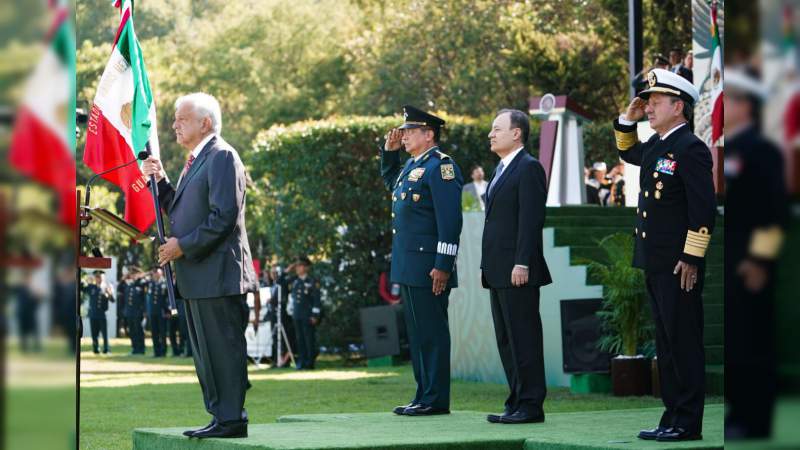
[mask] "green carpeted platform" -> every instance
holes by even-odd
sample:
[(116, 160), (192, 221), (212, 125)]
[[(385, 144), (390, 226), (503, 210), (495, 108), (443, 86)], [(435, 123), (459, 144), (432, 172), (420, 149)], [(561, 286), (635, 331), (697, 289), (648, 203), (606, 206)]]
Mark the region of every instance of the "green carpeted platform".
[(369, 413), (302, 415), (281, 417), (275, 424), (250, 425), (248, 439), (213, 439), (201, 440), (184, 438), (180, 433), (187, 428), (141, 429), (133, 431), (133, 450), (156, 449), (284, 449), (415, 449), (508, 449), (520, 450), (549, 449), (619, 449), (642, 448), (666, 449), (689, 448), (723, 448), (723, 405), (707, 405), (704, 426), (704, 440), (676, 444), (642, 441), (635, 438), (635, 434), (639, 429), (656, 425), (661, 409), (640, 409), (549, 414), (544, 424), (509, 425), (491, 424), (485, 421), (486, 413), (459, 411), (450, 415), (421, 418), (395, 416), (390, 413)]

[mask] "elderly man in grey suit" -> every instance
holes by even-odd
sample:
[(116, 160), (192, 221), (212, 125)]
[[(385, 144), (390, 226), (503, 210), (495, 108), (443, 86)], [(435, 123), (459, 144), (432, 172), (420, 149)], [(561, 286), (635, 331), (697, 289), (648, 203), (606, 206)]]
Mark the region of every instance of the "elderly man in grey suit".
[(248, 419), (244, 409), (245, 393), (248, 388), (245, 330), (249, 312), (245, 298), (246, 293), (255, 289), (256, 281), (245, 226), (245, 171), (238, 154), (221, 136), (221, 116), (219, 104), (212, 96), (202, 93), (193, 93), (177, 99), (174, 126), (178, 144), (189, 152), (185, 166), (175, 186), (171, 184), (157, 158), (151, 157), (141, 166), (145, 175), (156, 175), (161, 207), (169, 216), (171, 236), (159, 249), (159, 265), (175, 262), (178, 293), (185, 301), (189, 335), (194, 352), (194, 362), (202, 390), (206, 409), (214, 418), (205, 428), (183, 432), (188, 437), (246, 437)]

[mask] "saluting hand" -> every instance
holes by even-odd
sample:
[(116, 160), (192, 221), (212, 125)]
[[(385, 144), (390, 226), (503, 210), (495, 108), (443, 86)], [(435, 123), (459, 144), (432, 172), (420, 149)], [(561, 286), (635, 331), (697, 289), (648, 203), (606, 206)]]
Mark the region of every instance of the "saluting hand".
[(635, 97), (631, 102), (627, 108), (625, 115), (626, 120), (635, 122), (641, 120), (645, 115), (645, 109), (646, 101), (639, 97)]
[(402, 145), (402, 141), (403, 131), (399, 129), (395, 128), (388, 132), (385, 136), (385, 140), (384, 149), (387, 151), (396, 151), (400, 149)]
[(434, 268), (429, 274), (433, 281), (432, 290), (433, 294), (438, 296), (445, 290), (450, 273)]

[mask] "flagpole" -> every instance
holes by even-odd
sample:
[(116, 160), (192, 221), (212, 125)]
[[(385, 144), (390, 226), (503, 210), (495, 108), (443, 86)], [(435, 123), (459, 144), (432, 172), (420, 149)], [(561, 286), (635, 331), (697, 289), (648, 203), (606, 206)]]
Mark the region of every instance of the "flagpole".
[[(159, 242), (163, 245), (166, 241), (163, 221), (158, 194), (158, 189), (155, 175), (150, 175), (149, 185), (154, 205), (157, 229)], [(175, 318), (178, 314), (175, 293), (173, 272), (170, 263), (168, 262), (163, 266), (165, 272), (168, 295), (168, 303), (171, 316)], [(146, 152), (151, 155), (151, 149), (149, 141), (146, 144)]]

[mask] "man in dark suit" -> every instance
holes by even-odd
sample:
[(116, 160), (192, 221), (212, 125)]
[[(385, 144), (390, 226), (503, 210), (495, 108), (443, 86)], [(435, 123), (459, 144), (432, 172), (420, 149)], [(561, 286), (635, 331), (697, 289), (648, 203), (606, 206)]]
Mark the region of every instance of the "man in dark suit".
[[(447, 155), (439, 151), (438, 142), (444, 120), (406, 104), (403, 108), (405, 121), (401, 126), (388, 132), (381, 154), (381, 175), (387, 188), (392, 192), (392, 257), (390, 281), (399, 284), (404, 306), (410, 353), (417, 389), (414, 397), (409, 404), (394, 408), (393, 412), (399, 415), (426, 416), (450, 413), (450, 338), (448, 320), (449, 294), (452, 288), (457, 287), (456, 258), (462, 225), (461, 202), (463, 180), (458, 165)], [(402, 166), (399, 152), (401, 146), (412, 156)]]
[(542, 165), (525, 150), (530, 128), (528, 116), (519, 110), (501, 110), (495, 118), (489, 135), (491, 150), (501, 158), (487, 191), (486, 219), (483, 232), (481, 266), (483, 287), (490, 289), (491, 308), (498, 347), (510, 390), (503, 415), (488, 415), (488, 422), (514, 424), (544, 421), (543, 403), (546, 395), (541, 319), (539, 313), (540, 287), (551, 283), (551, 277), (543, 255), (542, 231), (545, 219), (546, 179)]
[[(702, 293), (705, 271), (705, 257), (715, 222), (716, 206), (712, 169), (712, 157), (708, 148), (690, 129), (694, 105), (699, 96), (697, 88), (680, 75), (661, 69), (654, 69), (648, 75), (649, 88), (638, 95), (614, 124), (619, 156), (627, 162), (640, 167), (640, 194), (638, 200), (633, 266), (643, 269), (655, 324), (656, 350), (662, 399), (665, 410), (657, 427), (639, 432), (638, 437), (645, 440), (678, 441), (702, 439), (702, 425), (705, 389), (705, 362), (703, 340), (703, 308)], [(646, 116), (655, 134), (645, 143), (638, 142), (636, 122)]]
[(683, 51), (679, 48), (672, 48), (669, 53), (670, 71), (677, 74), (681, 76), (687, 80), (691, 83), (693, 83), (693, 71), (684, 65), (684, 60)]
[(246, 342), (244, 335), (249, 313), (245, 296), (257, 287), (244, 221), (246, 181), (244, 167), (237, 152), (221, 138), (221, 115), (218, 101), (208, 94), (194, 93), (177, 99), (174, 126), (179, 144), (191, 153), (175, 188), (168, 180), (157, 157), (152, 157), (143, 164), (144, 175), (155, 175), (158, 180), (159, 201), (168, 215), (172, 236), (159, 249), (159, 265), (175, 261), (178, 293), (184, 298), (190, 339), (194, 352), (195, 367), (203, 393), (206, 410), (214, 417), (205, 428), (183, 432), (190, 437), (247, 437), (247, 415), (244, 409), (245, 393), (250, 386), (247, 374)]

